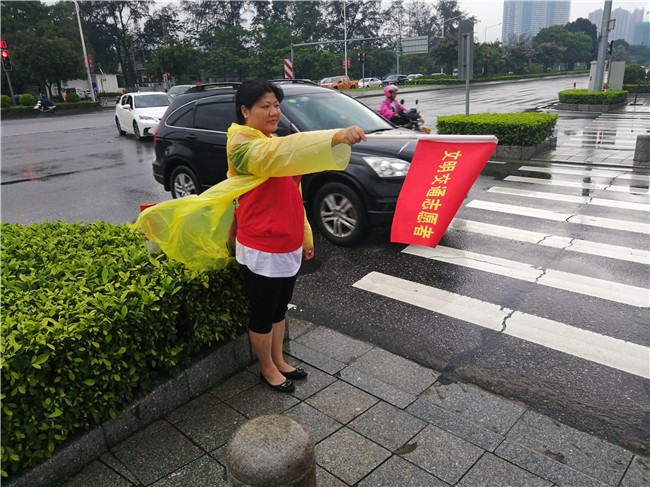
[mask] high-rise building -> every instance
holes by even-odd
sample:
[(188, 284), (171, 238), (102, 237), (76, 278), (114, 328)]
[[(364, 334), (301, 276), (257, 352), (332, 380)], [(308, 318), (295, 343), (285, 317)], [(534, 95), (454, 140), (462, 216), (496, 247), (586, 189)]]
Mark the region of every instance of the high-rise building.
[[(644, 9), (636, 9), (632, 12), (619, 7), (612, 10), (610, 18), (615, 20), (615, 29), (609, 33), (608, 37), (609, 41), (622, 39), (631, 44), (642, 44), (649, 45), (650, 39), (635, 39), (635, 29), (638, 24), (642, 24), (644, 20)], [(599, 35), (602, 26), (603, 10), (599, 9), (588, 14), (588, 20), (596, 25)], [(640, 27), (637, 31), (642, 31)]]
[(502, 39), (505, 44), (509, 44), (515, 42), (520, 39), (529, 39), (535, 36), (542, 29), (554, 25), (564, 25), (569, 22), (570, 8), (571, 0), (552, 0), (548, 1), (534, 0), (505, 0), (504, 3), (502, 33)]

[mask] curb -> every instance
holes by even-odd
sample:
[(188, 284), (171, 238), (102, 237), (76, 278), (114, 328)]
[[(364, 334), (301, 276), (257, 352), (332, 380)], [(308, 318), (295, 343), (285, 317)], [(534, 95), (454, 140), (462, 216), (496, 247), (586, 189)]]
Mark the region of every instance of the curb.
[(125, 440), (134, 433), (157, 420), (231, 376), (240, 371), (252, 363), (252, 354), (246, 332), (233, 341), (216, 345), (195, 360), (176, 377), (163, 381), (144, 397), (127, 406), (116, 419), (110, 420), (79, 436), (71, 439), (56, 451), (52, 457), (15, 478), (4, 479), (3, 484), (14, 487), (50, 487), (64, 481), (117, 444)]

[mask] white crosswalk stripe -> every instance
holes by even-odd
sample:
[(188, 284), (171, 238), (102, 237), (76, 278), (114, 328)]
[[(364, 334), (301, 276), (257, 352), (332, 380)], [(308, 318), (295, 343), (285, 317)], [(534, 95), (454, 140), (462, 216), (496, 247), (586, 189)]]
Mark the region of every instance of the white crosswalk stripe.
[[(529, 283), (541, 299), (554, 289), (576, 296), (566, 300), (579, 308), (580, 299), (603, 299), (603, 309), (610, 303), (630, 307), (630, 316), (650, 310), (650, 293), (647, 282), (650, 251), (642, 236), (650, 235), (650, 204), (646, 199), (650, 177), (637, 172), (600, 168), (522, 166), (518, 169), (529, 176), (510, 175), (498, 184), (483, 189), (494, 200), (502, 199), (508, 202), (482, 200), (475, 189), (447, 232), (467, 234), (459, 240), (450, 237), (450, 242), (479, 238), (503, 243), (518, 242), (517, 253), (492, 256), (503, 246), (497, 243), (478, 252), (440, 244), (435, 248), (408, 245), (401, 253), (476, 271), (479, 284), (485, 275), (485, 286), (497, 279), (507, 279)], [(404, 278), (371, 271), (352, 285), (356, 288), (431, 311), (452, 318), (645, 378), (650, 378), (650, 347), (593, 331), (586, 323), (565, 323), (473, 297), (415, 282), (417, 278)], [(561, 252), (563, 257), (541, 267), (517, 256), (536, 255), (535, 248), (551, 248)], [(601, 259), (598, 264), (604, 263), (602, 271), (590, 276), (574, 272), (586, 264), (573, 265), (571, 256), (587, 259)], [(591, 212), (607, 212), (607, 217), (578, 214), (575, 205), (585, 208), (592, 207)], [(591, 228), (599, 228), (601, 234), (589, 233), (603, 241), (580, 237)], [(514, 219), (507, 216), (534, 218), (537, 230), (529, 228), (526, 218)], [(508, 219), (508, 225), (494, 224), (504, 213)], [(601, 238), (613, 230), (618, 231), (617, 238)], [(634, 283), (627, 279), (629, 272), (638, 277)], [(621, 273), (614, 270), (619, 266), (629, 266)], [(471, 294), (472, 286), (463, 286), (464, 292)], [(553, 228), (554, 232), (543, 231), (544, 225)], [(528, 189), (521, 189), (521, 182), (531, 185)], [(609, 199), (606, 192), (619, 191)], [(555, 210), (547, 209), (549, 200)], [(576, 188), (573, 194), (565, 188)], [(650, 323), (644, 323), (645, 329), (650, 329)], [(563, 270), (569, 264), (571, 271)], [(584, 190), (591, 192), (585, 197)]]
[(565, 147), (596, 147), (613, 150), (634, 150), (636, 142), (636, 134), (641, 133), (646, 133), (650, 124), (650, 114), (644, 113), (636, 113), (632, 116), (629, 114), (621, 113), (619, 114), (609, 113), (600, 115), (575, 135), (571, 137), (569, 141), (562, 145)]
[(371, 272), (352, 286), (420, 307), (438, 313), (550, 348), (646, 378), (650, 377), (649, 348), (592, 332), (559, 322), (508, 309), (498, 305), (437, 289), (376, 272)]

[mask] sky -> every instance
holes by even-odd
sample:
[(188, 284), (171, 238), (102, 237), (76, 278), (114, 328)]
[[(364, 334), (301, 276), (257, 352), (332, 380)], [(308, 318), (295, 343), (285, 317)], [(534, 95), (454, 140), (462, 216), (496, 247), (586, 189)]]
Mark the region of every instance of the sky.
[[(502, 29), (502, 25), (496, 25), (502, 23), (503, 13), (503, 0), (457, 0), (461, 10), (477, 18), (477, 22), (474, 27), (475, 36), (479, 41), (483, 42), (485, 37), (486, 42), (491, 42), (501, 38)], [(571, 8), (569, 21), (573, 21), (580, 17), (584, 18), (588, 18), (588, 14), (596, 10), (600, 9), (604, 10), (605, 0), (600, 1), (584, 0), (571, 0)], [(645, 20), (648, 21), (648, 2), (632, 0), (612, 0), (612, 11), (619, 7), (631, 12), (639, 8), (646, 8), (646, 15)]]

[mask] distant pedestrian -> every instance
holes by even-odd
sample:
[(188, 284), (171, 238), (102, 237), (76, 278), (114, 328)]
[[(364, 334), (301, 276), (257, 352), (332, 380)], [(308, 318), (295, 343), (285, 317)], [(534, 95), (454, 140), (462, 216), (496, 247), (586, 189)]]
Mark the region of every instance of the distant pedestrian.
[(61, 93), (61, 97), (64, 103), (65, 102), (67, 101), (67, 93), (64, 89)]

